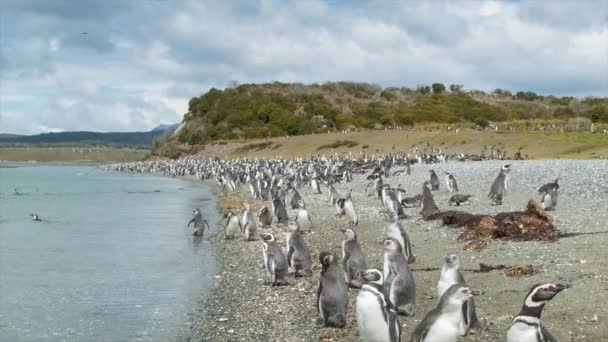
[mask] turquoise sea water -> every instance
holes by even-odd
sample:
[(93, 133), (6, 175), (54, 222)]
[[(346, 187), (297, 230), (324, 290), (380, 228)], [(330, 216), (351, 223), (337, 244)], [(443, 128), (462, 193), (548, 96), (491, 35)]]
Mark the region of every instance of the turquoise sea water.
[[(202, 241), (191, 236), (191, 229), (186, 227), (194, 208), (200, 207), (213, 228), (218, 220), (216, 198), (205, 185), (172, 178), (107, 173), (92, 166), (40, 165), (17, 164), (18, 168), (0, 168), (0, 341), (183, 341), (188, 333), (188, 317), (196, 311), (214, 273), (214, 259), (208, 235)], [(35, 223), (28, 214), (36, 212), (44, 221)]]

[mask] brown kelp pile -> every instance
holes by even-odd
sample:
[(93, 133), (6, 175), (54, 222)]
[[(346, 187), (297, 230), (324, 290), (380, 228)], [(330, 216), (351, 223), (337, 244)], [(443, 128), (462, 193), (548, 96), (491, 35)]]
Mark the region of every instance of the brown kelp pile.
[(541, 204), (535, 200), (531, 199), (528, 203), (526, 209), (522, 211), (500, 213), (494, 216), (488, 215), (480, 215), (472, 214), (460, 211), (450, 211), (438, 212), (427, 217), (426, 220), (442, 220), (443, 224), (450, 226), (460, 227), (464, 227), (465, 231), (457, 239), (465, 241), (464, 250), (482, 250), (493, 239), (513, 240), (522, 241), (538, 240), (543, 241), (554, 241), (560, 236), (553, 223), (553, 218), (543, 209)]

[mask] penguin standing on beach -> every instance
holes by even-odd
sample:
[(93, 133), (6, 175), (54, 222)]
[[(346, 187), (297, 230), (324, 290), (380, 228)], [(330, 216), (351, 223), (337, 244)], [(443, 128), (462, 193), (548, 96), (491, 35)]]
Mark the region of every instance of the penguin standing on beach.
[(430, 170), (430, 180), (431, 190), (434, 191), (439, 190), (440, 184), (439, 178), (435, 171), (434, 170)]
[(330, 252), (322, 251), (318, 257), (322, 266), (317, 291), (317, 310), (320, 316), (320, 322), (325, 326), (332, 326), (342, 328), (346, 326), (347, 305), (348, 303), (347, 292), (347, 288), (343, 278), (342, 273), (334, 255)]
[(313, 177), (311, 181), (311, 185), (314, 194), (322, 194), (320, 187), (320, 185), (319, 180), (315, 177)]
[(369, 342), (399, 342), (401, 338), (401, 326), (398, 319), (398, 314), (394, 309), (390, 308), (387, 300), (384, 295), (383, 286), (383, 277), (381, 271), (374, 269), (369, 269), (364, 272), (362, 276), (364, 283), (356, 298), (356, 306), (357, 322), (360, 336), (362, 341)]
[(343, 205), (344, 211), (350, 219), (350, 224), (354, 225), (358, 225), (358, 215), (354, 206), (352, 199), (352, 190), (350, 190), (345, 199)]
[(402, 224), (398, 221), (396, 216), (393, 216), (391, 220), (386, 229), (386, 236), (394, 239), (398, 241), (402, 248), (402, 252), (406, 259), (409, 264), (415, 262), (416, 257), (414, 256), (408, 232), (405, 229)]
[(446, 172), (446, 185), (450, 192), (457, 192), (459, 191), (457, 183), (453, 175), (454, 174), (450, 172)]
[(286, 224), (288, 220), (288, 217), (287, 212), (285, 206), (285, 201), (284, 201), (282, 196), (277, 191), (273, 197), (273, 203), (272, 201), (274, 215), (276, 216), (278, 224)]
[[(453, 284), (459, 284), (466, 287), (468, 286), (465, 281), (461, 271), (459, 270), (460, 266), (460, 260), (458, 254), (448, 254), (445, 258), (437, 288), (439, 297), (441, 297)], [(484, 319), (478, 319), (476, 312), (474, 300), (472, 296), (470, 299), (464, 302), (461, 310), (462, 314), (460, 322), (460, 336), (466, 336), (471, 328), (481, 330), (487, 326), (487, 321)]]
[(300, 204), (298, 203), (302, 202), (303, 204), (303, 199), (302, 199), (300, 194), (299, 193), (296, 189), (293, 189), (294, 192), (290, 202), (292, 209), (298, 209)]
[(268, 207), (267, 206), (263, 206), (260, 210), (259, 216), (259, 220), (261, 225), (263, 228), (272, 226), (272, 216)]
[(545, 210), (554, 210), (557, 204), (558, 196), (558, 192), (559, 186), (557, 177), (554, 182), (545, 184), (539, 188), (538, 192), (541, 196), (541, 204)]
[(383, 241), (384, 251), (384, 272), (383, 270), (385, 296), (387, 297), (392, 308), (396, 310), (399, 314), (403, 314), (407, 316), (413, 316), (415, 312), (416, 289), (414, 276), (402, 251), (402, 247), (396, 239), (388, 237)]
[(208, 223), (202, 216), (202, 214), (199, 208), (197, 208), (193, 210), (194, 214), (194, 217), (189, 221), (188, 226), (188, 227), (192, 224), (194, 224), (195, 231), (193, 233), (194, 237), (195, 236), (203, 237), (204, 233), (205, 225), (209, 228), (209, 224)]
[(342, 249), (343, 255), (342, 262), (345, 274), (346, 282), (350, 287), (360, 288), (364, 281), (361, 276), (367, 269), (367, 265), (365, 256), (362, 251), (361, 246), (353, 229), (347, 228), (349, 229), (342, 229), (343, 235)]
[(288, 251), (287, 260), (288, 265), (291, 269), (290, 273), (293, 272), (295, 277), (308, 276), (312, 275), (312, 257), (306, 243), (300, 234), (298, 224), (294, 221), (290, 221), (287, 226), (288, 232), (286, 235), (286, 242)]
[(471, 289), (460, 284), (454, 284), (442, 295), (437, 306), (427, 313), (423, 320), (421, 321), (412, 334), (410, 342), (457, 342), (460, 335), (460, 322), (462, 314), (462, 305), (473, 296)]
[(557, 342), (556, 338), (551, 335), (541, 322), (541, 314), (546, 303), (552, 299), (558, 293), (568, 288), (566, 285), (550, 283), (534, 285), (525, 299), (523, 307), (519, 314), (513, 320), (506, 336), (507, 342)]
[(255, 239), (255, 235), (257, 230), (257, 224), (255, 220), (250, 206), (248, 203), (244, 203), (244, 211), (241, 225), (242, 225), (243, 232), (245, 236), (245, 241), (251, 241)]
[(265, 233), (261, 235), (263, 250), (264, 263), (269, 279), (265, 284), (272, 286), (279, 286), (288, 284), (285, 278), (288, 273), (288, 267), (287, 260), (282, 250), (277, 243), (273, 234), (269, 233)]
[(508, 180), (508, 173), (510, 172), (510, 168), (511, 164), (504, 164), (501, 169), (498, 175), (494, 181), (489, 192), (488, 196), (491, 200), (492, 205), (502, 205), (505, 196), (506, 196)]
[(242, 232), (242, 229), (241, 224), (237, 215), (232, 211), (228, 211), (225, 216), (226, 220), (225, 229), (225, 239), (231, 239), (235, 237)]
[(331, 205), (335, 205), (336, 201), (341, 198), (335, 187), (331, 183), (329, 191), (330, 192), (329, 196), (329, 200)]
[(310, 215), (304, 204), (303, 200), (301, 200), (298, 207), (295, 220), (300, 228), (300, 232), (303, 233), (312, 232), (313, 226), (313, 224), (311, 220)]
[(430, 181), (424, 181), (422, 188), (422, 197), (421, 201), (422, 209), (421, 213), (423, 217), (429, 216), (439, 211), (439, 209), (435, 203), (433, 196), (429, 187)]

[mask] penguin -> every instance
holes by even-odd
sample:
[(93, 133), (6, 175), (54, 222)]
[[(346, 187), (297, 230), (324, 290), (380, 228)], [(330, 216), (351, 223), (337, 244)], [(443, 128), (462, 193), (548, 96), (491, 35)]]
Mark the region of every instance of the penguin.
[(401, 326), (398, 319), (398, 314), (394, 309), (390, 308), (383, 292), (383, 279), (381, 271), (374, 269), (369, 269), (364, 272), (361, 277), (365, 282), (362, 286), (356, 298), (356, 311), (358, 328), (361, 339), (366, 342), (399, 342), (401, 338)]
[(550, 210), (554, 210), (556, 205), (557, 205), (558, 194), (557, 189), (553, 188), (551, 188), (546, 192), (542, 194), (541, 199), (541, 203), (544, 209), (548, 211)]
[(195, 231), (194, 229), (193, 235), (196, 236), (203, 237), (204, 233), (205, 225), (208, 229), (209, 228), (209, 224), (208, 223), (202, 216), (201, 210), (197, 208), (193, 210), (194, 216), (188, 223), (188, 227), (192, 224), (194, 224)]
[(502, 205), (502, 203), (506, 194), (507, 189), (508, 173), (510, 172), (510, 168), (511, 164), (504, 164), (501, 169), (498, 175), (491, 186), (490, 192), (489, 192), (488, 196), (491, 200), (492, 205)]
[(304, 202), (301, 200), (299, 204), (299, 209), (297, 209), (296, 217), (295, 220), (299, 226), (301, 234), (302, 233), (303, 234), (308, 232), (312, 232), (313, 226), (309, 213), (305, 206)]
[(329, 200), (331, 205), (335, 205), (335, 203), (339, 198), (340, 200), (340, 196), (339, 194), (333, 185), (332, 183), (330, 186), (330, 191)]
[(285, 279), (288, 273), (288, 267), (287, 260), (282, 250), (276, 242), (273, 233), (265, 233), (260, 236), (262, 240), (264, 263), (269, 279), (264, 285), (277, 286), (288, 285)]
[[(444, 264), (442, 268), (440, 278), (437, 286), (439, 298), (454, 284), (459, 284), (466, 287), (468, 286), (460, 270), (460, 260), (458, 254), (448, 254), (444, 259)], [(463, 303), (462, 310), (462, 318), (460, 324), (460, 336), (466, 336), (471, 328), (481, 330), (487, 326), (487, 321), (484, 319), (478, 319), (473, 297)]]
[(334, 207), (336, 211), (336, 216), (341, 216), (345, 214), (344, 206), (346, 199), (344, 198), (340, 198), (335, 202)]
[(449, 192), (457, 192), (459, 191), (457, 183), (453, 175), (454, 174), (450, 172), (446, 172), (446, 183), (447, 187), (449, 190)]
[(322, 194), (320, 187), (320, 186), (319, 182), (317, 178), (312, 178), (311, 182), (311, 186), (314, 194)]
[(349, 223), (353, 225), (358, 225), (358, 215), (355, 209), (354, 205), (352, 201), (352, 195), (351, 197), (352, 190), (350, 190), (345, 199), (343, 205), (344, 211), (348, 216), (350, 218), (350, 222)]
[(319, 254), (319, 259), (322, 266), (317, 291), (317, 310), (320, 316), (320, 322), (325, 326), (332, 326), (342, 328), (346, 326), (347, 304), (348, 302), (346, 285), (342, 278), (340, 270), (335, 257), (331, 252), (323, 251)]
[(284, 202), (281, 197), (278, 193), (276, 193), (273, 200), (273, 207), (274, 215), (276, 216), (278, 224), (286, 224), (288, 220), (288, 217)]
[(225, 216), (226, 220), (225, 229), (225, 239), (230, 239), (234, 238), (238, 234), (242, 232), (242, 227), (238, 217), (233, 211), (228, 211)]
[(557, 341), (543, 325), (540, 318), (542, 311), (546, 303), (552, 299), (558, 293), (570, 287), (562, 284), (548, 283), (534, 285), (531, 289), (525, 299), (522, 309), (519, 313), (513, 320), (510, 327), (507, 332), (506, 338), (507, 342), (553, 342)]
[(257, 230), (257, 224), (255, 220), (250, 206), (248, 203), (244, 203), (245, 210), (243, 214), (243, 218), (241, 223), (245, 238), (246, 241), (251, 241), (255, 239), (255, 235)]
[(555, 190), (556, 192), (559, 188), (559, 184), (558, 183), (559, 178), (556, 178), (554, 182), (549, 183), (545, 184), (539, 188), (538, 192), (541, 196), (542, 195), (550, 191), (551, 190)]
[(421, 321), (412, 334), (410, 342), (458, 342), (460, 325), (462, 313), (462, 305), (473, 296), (471, 289), (460, 284), (454, 284), (442, 295), (437, 306), (427, 313), (423, 320)]
[(299, 227), (296, 221), (290, 221), (287, 226), (288, 232), (286, 235), (286, 241), (288, 253), (287, 256), (287, 263), (293, 272), (295, 277), (308, 276), (312, 276), (312, 258), (308, 246), (299, 233)]
[(261, 224), (262, 227), (270, 227), (272, 224), (273, 219), (269, 209), (267, 206), (263, 206), (260, 210), (259, 215), (259, 220)]
[(422, 204), (421, 200), (422, 200), (422, 194), (418, 194), (413, 197), (409, 197), (405, 198), (401, 201), (402, 206), (405, 208), (409, 208), (420, 207)]
[(349, 287), (360, 288), (364, 281), (361, 277), (361, 274), (367, 270), (367, 265), (365, 256), (362, 251), (361, 246), (357, 239), (357, 235), (353, 229), (347, 228), (349, 229), (341, 229), (343, 234), (342, 251), (342, 257), (343, 255), (342, 264), (344, 269), (346, 282), (349, 286)]
[(431, 190), (434, 191), (439, 190), (440, 183), (439, 178), (434, 170), (430, 170), (430, 180)]
[(292, 197), (290, 202), (292, 209), (298, 209), (301, 200), (303, 204), (303, 201), (300, 194), (299, 193), (296, 189), (293, 189), (294, 193)]
[(423, 217), (429, 216), (439, 211), (439, 210), (433, 198), (431, 191), (428, 186), (431, 183), (428, 181), (424, 181), (422, 188), (422, 199), (421, 201), (422, 205), (422, 209), (421, 213)]
[(386, 229), (386, 236), (393, 238), (399, 242), (402, 247), (402, 252), (406, 259), (409, 264), (415, 262), (416, 257), (414, 256), (408, 232), (405, 229), (397, 219), (394, 215)]
[(384, 251), (384, 272), (383, 270), (385, 296), (387, 297), (392, 308), (396, 310), (399, 314), (403, 314), (407, 316), (413, 316), (415, 313), (415, 295), (416, 289), (414, 276), (402, 251), (402, 247), (396, 239), (388, 237), (383, 241)]
[(34, 213), (29, 215), (32, 217), (32, 221), (41, 222), (42, 220), (39, 216), (38, 214)]
[(460, 206), (460, 204), (470, 202), (470, 199), (474, 196), (472, 195), (468, 195), (456, 194), (452, 196), (451, 196), (448, 202), (449, 206), (451, 206), (455, 204), (456, 206)]

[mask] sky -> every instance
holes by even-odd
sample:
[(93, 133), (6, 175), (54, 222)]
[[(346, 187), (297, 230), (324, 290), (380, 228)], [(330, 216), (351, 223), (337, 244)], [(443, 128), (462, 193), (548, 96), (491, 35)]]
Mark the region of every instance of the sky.
[(547, 95), (608, 96), (608, 0), (564, 1), (485, 1), (311, 0), (289, 1), (267, 0), (219, 1), (189, 0), (0, 0), (0, 132), (26, 134), (72, 130), (109, 131), (146, 131), (158, 125), (180, 122), (191, 97), (201, 95), (212, 87), (223, 88), (232, 83), (286, 82), (319, 83), (330, 81), (361, 81), (385, 86), (416, 86), (438, 82), (464, 85), (465, 89), (531, 91)]

